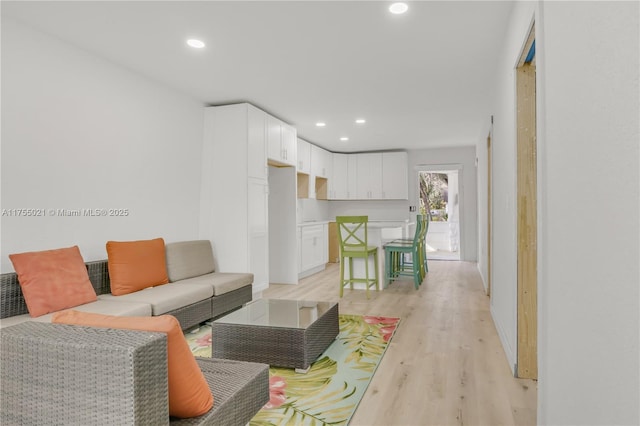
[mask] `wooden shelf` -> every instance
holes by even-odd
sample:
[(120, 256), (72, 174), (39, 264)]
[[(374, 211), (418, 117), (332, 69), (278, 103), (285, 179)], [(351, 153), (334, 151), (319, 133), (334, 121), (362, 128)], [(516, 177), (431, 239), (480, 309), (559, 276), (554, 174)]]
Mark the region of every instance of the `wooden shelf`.
[(297, 198), (309, 198), (309, 175), (302, 173), (297, 173)]
[(316, 199), (321, 200), (327, 200), (328, 198), (328, 180), (325, 178), (320, 177), (316, 177), (315, 179)]

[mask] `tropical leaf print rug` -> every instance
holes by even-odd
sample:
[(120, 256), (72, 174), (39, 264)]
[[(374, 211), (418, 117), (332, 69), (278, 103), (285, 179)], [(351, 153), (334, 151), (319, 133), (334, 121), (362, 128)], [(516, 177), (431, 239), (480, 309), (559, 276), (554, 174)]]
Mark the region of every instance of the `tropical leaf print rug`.
[[(293, 369), (277, 368), (270, 368), (270, 400), (265, 406), (250, 422), (252, 426), (301, 425), (347, 425), (368, 386), (400, 321), (399, 318), (339, 314), (340, 330), (338, 337), (314, 363), (306, 374), (296, 373)], [(186, 337), (195, 356), (211, 356), (211, 327), (204, 326), (194, 333), (188, 333)]]

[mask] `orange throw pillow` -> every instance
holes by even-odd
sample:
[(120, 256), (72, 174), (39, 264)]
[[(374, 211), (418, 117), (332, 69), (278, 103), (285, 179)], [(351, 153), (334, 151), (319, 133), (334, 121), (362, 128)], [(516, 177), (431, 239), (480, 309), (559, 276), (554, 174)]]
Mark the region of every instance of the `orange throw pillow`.
[(15, 254), (8, 255), (17, 274), (18, 278), (29, 314), (34, 317), (92, 302), (97, 300), (95, 291), (89, 279), (87, 268), (77, 246), (67, 248)]
[(170, 315), (164, 315), (153, 317), (120, 317), (69, 310), (54, 314), (51, 322), (66, 324), (90, 326), (94, 327), (163, 332), (167, 334), (168, 348), (168, 378), (169, 412), (171, 416), (183, 418), (194, 417), (201, 415), (209, 411), (213, 405), (213, 397), (209, 387), (189, 347), (176, 318)]
[(108, 256), (108, 267), (110, 279), (111, 293), (115, 295), (123, 295), (150, 287), (168, 283), (169, 281), (166, 267), (165, 250), (165, 244), (162, 237), (150, 240), (131, 241), (123, 242), (110, 241), (105, 244)]

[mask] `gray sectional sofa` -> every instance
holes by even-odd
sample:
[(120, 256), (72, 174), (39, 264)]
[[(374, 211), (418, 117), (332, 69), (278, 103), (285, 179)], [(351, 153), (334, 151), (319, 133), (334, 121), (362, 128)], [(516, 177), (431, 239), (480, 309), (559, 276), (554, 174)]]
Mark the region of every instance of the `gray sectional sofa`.
[[(195, 357), (214, 397), (214, 406), (203, 416), (186, 419), (170, 418), (168, 407), (167, 352), (167, 336), (163, 333), (88, 327), (50, 323), (53, 313), (34, 318), (30, 317), (15, 273), (0, 274), (0, 372), (0, 424), (129, 425), (209, 425), (244, 426), (269, 400), (269, 366), (264, 364)], [(78, 306), (74, 310), (120, 316), (145, 316), (169, 314), (177, 317), (183, 330), (236, 309), (251, 301), (253, 276), (249, 273), (217, 273), (210, 242), (205, 240), (168, 243), (165, 247), (169, 283), (121, 296), (111, 295), (107, 260), (86, 262), (90, 280), (98, 296), (97, 301)]]
[[(89, 277), (98, 297), (97, 301), (74, 307), (73, 310), (119, 316), (154, 316), (168, 314), (175, 316), (185, 330), (205, 321), (215, 318), (241, 307), (252, 299), (253, 273), (233, 273), (217, 272), (211, 244), (208, 240), (195, 240), (169, 243), (165, 247), (169, 283), (120, 296), (115, 296), (111, 294), (107, 260), (86, 262)], [(32, 318), (29, 314), (15, 273), (5, 273), (0, 275), (0, 327), (5, 327), (28, 321), (51, 322), (52, 314)]]
[(168, 408), (167, 335), (159, 333), (32, 322), (26, 322), (2, 330), (0, 348), (1, 358), (0, 379), (2, 383), (0, 398), (0, 425), (80, 425), (84, 426), (123, 425), (173, 425), (177, 426), (196, 425), (244, 426), (269, 400), (269, 366), (264, 364), (206, 358), (195, 358), (214, 397), (214, 406), (206, 413), (196, 418), (180, 419), (170, 417)]

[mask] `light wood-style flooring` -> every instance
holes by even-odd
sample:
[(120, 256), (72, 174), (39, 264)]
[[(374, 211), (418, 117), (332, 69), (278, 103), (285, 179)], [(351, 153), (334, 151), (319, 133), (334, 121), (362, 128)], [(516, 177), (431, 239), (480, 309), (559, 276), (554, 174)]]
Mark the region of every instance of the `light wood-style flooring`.
[(340, 300), (338, 293), (339, 264), (329, 264), (326, 270), (304, 279), (297, 285), (283, 285), (273, 284), (262, 295), (266, 298), (339, 301), (339, 312), (347, 314), (361, 314), (400, 317), (401, 322), (374, 377), (350, 423), (354, 426), (473, 425), (536, 425), (537, 386), (534, 380), (515, 379), (512, 375), (489, 311), (489, 299), (484, 292), (480, 276), (474, 263), (447, 261), (429, 261), (429, 272), (419, 290), (415, 290), (411, 280), (396, 281), (383, 291), (373, 292), (370, 299), (366, 299), (364, 290), (345, 290), (345, 296)]

